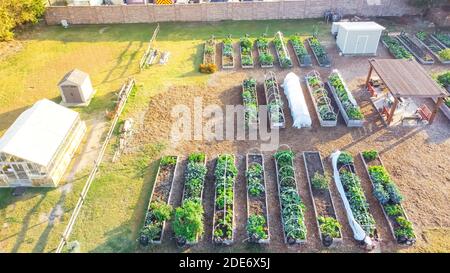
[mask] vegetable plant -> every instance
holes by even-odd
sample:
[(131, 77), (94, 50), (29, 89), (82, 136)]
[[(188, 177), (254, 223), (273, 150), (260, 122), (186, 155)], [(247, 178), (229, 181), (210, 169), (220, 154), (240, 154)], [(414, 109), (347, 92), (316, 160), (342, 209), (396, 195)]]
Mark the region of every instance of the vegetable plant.
[(160, 165), (162, 166), (175, 165), (177, 160), (176, 157), (172, 156), (165, 156), (161, 158), (161, 160)]
[(375, 150), (365, 150), (367, 151), (363, 151), (362, 154), (365, 160), (367, 160), (369, 162), (376, 159), (378, 155), (378, 152)]
[(283, 36), (281, 32), (277, 32), (273, 41), (273, 42), (275, 46), (280, 64), (281, 68), (287, 68), (292, 66), (292, 61), (287, 50), (286, 45), (284, 41)]
[(278, 123), (284, 124), (285, 120), (283, 109), (283, 102), (280, 95), (279, 87), (274, 74), (270, 74), (270, 76), (265, 79), (264, 84), (266, 92), (267, 104), (269, 115), (269, 120), (271, 124), (271, 128), (275, 124), (280, 124)]
[(332, 63), (331, 62), (325, 48), (322, 45), (317, 38), (318, 37), (312, 37), (308, 39), (311, 48), (315, 54), (315, 55), (320, 66), (328, 66)]
[(350, 97), (354, 100), (350, 92), (346, 88), (340, 76), (337, 72), (332, 72), (329, 78), (329, 82), (332, 87), (336, 90), (336, 94), (347, 114), (350, 120), (362, 120), (364, 117), (358, 105), (353, 103)]
[(340, 230), (341, 226), (337, 220), (335, 219), (336, 218), (319, 216), (318, 218), (319, 226), (321, 232), (323, 237), (327, 237), (328, 236), (332, 238), (339, 238), (341, 237)]
[(247, 232), (249, 237), (255, 240), (263, 239), (267, 239), (268, 238), (268, 234), (266, 222), (265, 217), (261, 215), (254, 214), (249, 217), (247, 224)]
[(252, 42), (250, 39), (248, 34), (243, 37), (241, 37), (240, 42), (241, 58), (241, 62), (242, 66), (246, 67), (253, 66), (252, 47)]
[(396, 39), (395, 38), (388, 35), (383, 35), (382, 40), (387, 46), (390, 53), (397, 59), (410, 59), (413, 57), (411, 53)]
[(438, 40), (447, 47), (450, 48), (450, 36), (449, 34), (441, 33), (437, 33), (433, 36), (435, 36), (437, 40)]
[[(215, 46), (216, 48), (214, 36), (205, 42), (204, 47), (204, 56), (202, 64), (200, 66), (200, 72), (205, 73), (213, 73), (218, 69), (215, 66)], [(215, 71), (214, 68), (214, 66), (215, 67)]]
[(243, 100), (243, 104), (245, 108), (245, 122), (247, 126), (250, 124), (256, 124), (258, 120), (258, 103), (257, 99), (256, 80), (252, 78), (251, 78), (244, 80), (242, 84), (243, 89), (242, 94)]
[(265, 34), (263, 34), (263, 35), (257, 38), (255, 42), (258, 51), (259, 61), (262, 66), (273, 66), (274, 57), (270, 51), (269, 45), (269, 41)]
[(198, 202), (188, 200), (175, 210), (173, 224), (172, 226), (176, 237), (188, 242), (196, 241), (198, 237), (202, 235), (203, 231), (203, 206)]
[(252, 163), (254, 164), (250, 165), (246, 173), (246, 175), (248, 183), (248, 192), (250, 196), (252, 196), (256, 197), (261, 196), (264, 191), (265, 191), (263, 183), (263, 168), (261, 164), (257, 163)]
[(222, 41), (223, 45), (222, 52), (222, 65), (225, 67), (230, 67), (234, 66), (234, 55), (233, 42), (231, 38), (231, 35), (230, 35)]
[(319, 190), (324, 190), (328, 189), (328, 185), (329, 177), (326, 175), (324, 175), (319, 172), (315, 172), (314, 176), (312, 178), (311, 183), (313, 188)]
[(325, 88), (319, 74), (314, 71), (306, 76), (307, 85), (313, 98), (313, 102), (314, 102), (317, 108), (318, 113), (321, 119), (325, 121), (337, 121), (337, 116), (331, 104), (331, 101), (328, 96), (328, 92)]

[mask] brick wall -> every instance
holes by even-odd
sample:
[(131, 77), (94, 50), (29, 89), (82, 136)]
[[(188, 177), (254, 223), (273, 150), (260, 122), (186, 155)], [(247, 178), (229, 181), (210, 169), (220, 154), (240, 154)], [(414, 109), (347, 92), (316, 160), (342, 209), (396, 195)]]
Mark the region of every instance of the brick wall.
[(209, 21), (234, 20), (291, 19), (314, 18), (323, 16), (324, 11), (337, 8), (346, 15), (377, 16), (390, 16), (411, 15), (418, 14), (417, 10), (407, 5), (407, 0), (290, 0), (275, 2), (236, 2), (165, 5), (141, 5), (95, 6), (82, 6), (48, 7), (44, 18), (49, 25), (58, 24), (63, 18), (71, 24), (90, 24), (160, 22), (171, 21)]

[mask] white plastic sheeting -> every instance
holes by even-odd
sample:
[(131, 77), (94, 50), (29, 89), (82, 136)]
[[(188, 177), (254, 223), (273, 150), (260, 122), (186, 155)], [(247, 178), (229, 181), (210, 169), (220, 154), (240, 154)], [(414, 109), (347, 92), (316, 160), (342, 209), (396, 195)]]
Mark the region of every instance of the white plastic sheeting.
[(339, 171), (337, 167), (337, 163), (339, 156), (342, 153), (338, 150), (331, 154), (332, 163), (334, 180), (344, 205), (349, 223), (354, 235), (353, 235), (356, 240), (360, 241), (364, 241), (369, 246), (373, 244), (372, 240), (366, 233), (360, 225), (355, 219), (348, 200), (345, 194), (345, 192), (339, 176)]
[(293, 127), (299, 128), (306, 127), (311, 127), (312, 122), (311, 119), (302, 89), (300, 84), (300, 80), (298, 76), (291, 71), (284, 80), (283, 86), (284, 92), (287, 98), (289, 103), (289, 107), (293, 118)]

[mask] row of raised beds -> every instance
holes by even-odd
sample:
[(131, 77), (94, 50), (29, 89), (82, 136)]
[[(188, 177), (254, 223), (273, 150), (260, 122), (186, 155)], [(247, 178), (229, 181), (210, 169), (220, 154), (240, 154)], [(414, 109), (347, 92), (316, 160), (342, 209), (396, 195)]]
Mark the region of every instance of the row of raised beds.
[(164, 234), (165, 222), (171, 219), (172, 212), (172, 208), (169, 204), (173, 182), (177, 168), (178, 160), (178, 156), (166, 156), (161, 158), (156, 176), (156, 178), (150, 197), (149, 205), (145, 216), (144, 225), (140, 232), (139, 243), (144, 246), (146, 246), (151, 243), (154, 244), (161, 244)]
[(399, 59), (410, 59), (413, 57), (411, 53), (403, 46), (399, 40), (394, 37), (388, 35), (384, 35), (381, 40), (383, 45), (387, 48), (394, 58)]
[(405, 33), (402, 33), (396, 37), (406, 49), (408, 49), (420, 63), (429, 65), (434, 64), (434, 60), (432, 56), (427, 51), (426, 47), (421, 44), (415, 39), (414, 38), (409, 36)]
[(324, 84), (321, 79), (320, 74), (315, 70), (308, 73), (305, 77), (306, 85), (313, 101), (314, 106), (320, 122), (321, 126), (328, 127), (337, 126), (337, 114), (332, 106), (331, 101), (330, 95)]
[(377, 151), (373, 150), (370, 150), (359, 153), (363, 162), (373, 188), (373, 194), (378, 201), (382, 209), (384, 215), (388, 222), (391, 233), (396, 239), (398, 243), (410, 245), (414, 243), (416, 239), (412, 225), (401, 203), (403, 198), (394, 182), (385, 168), (381, 159)]
[(252, 128), (256, 128), (258, 123), (258, 101), (256, 84), (256, 80), (252, 78), (244, 80), (242, 84), (242, 93), (243, 103), (245, 110), (245, 123), (247, 127)]
[(434, 55), (441, 63), (446, 64), (450, 64), (450, 49), (446, 48), (446, 46), (441, 43), (432, 35), (428, 34), (424, 32), (417, 32), (416, 35), (417, 39), (422, 43), (424, 47), (428, 49), (430, 53)]

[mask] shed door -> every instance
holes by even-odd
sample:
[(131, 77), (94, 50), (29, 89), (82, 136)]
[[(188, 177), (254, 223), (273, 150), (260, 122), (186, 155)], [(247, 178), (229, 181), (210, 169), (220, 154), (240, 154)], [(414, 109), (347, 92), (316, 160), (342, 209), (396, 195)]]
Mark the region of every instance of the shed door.
[(78, 86), (72, 85), (66, 85), (62, 87), (64, 92), (65, 100), (66, 98), (66, 103), (78, 103), (83, 102), (80, 94), (80, 90), (79, 90)]
[(357, 39), (355, 51), (356, 54), (366, 53), (367, 45), (369, 36), (367, 35), (359, 35)]

